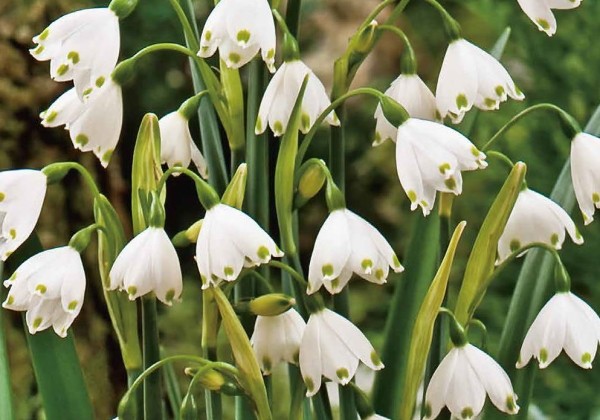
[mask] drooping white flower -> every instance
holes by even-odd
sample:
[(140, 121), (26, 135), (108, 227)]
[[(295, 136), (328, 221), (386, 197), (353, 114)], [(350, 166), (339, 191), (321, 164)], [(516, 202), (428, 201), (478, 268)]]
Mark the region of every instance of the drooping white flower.
[(331, 212), (317, 235), (309, 267), (309, 282), (307, 293), (311, 294), (319, 290), (322, 284), (332, 294), (339, 293), (349, 281), (354, 272), (366, 280), (378, 284), (386, 283), (390, 267), (396, 272), (402, 272), (403, 268), (392, 248), (380, 232), (364, 219), (347, 209), (339, 209)]
[(310, 397), (316, 394), (321, 386), (323, 376), (341, 385), (346, 385), (354, 376), (360, 361), (373, 370), (379, 370), (384, 367), (373, 347), (359, 329), (347, 319), (329, 309), (325, 308), (318, 312), (311, 314), (302, 338), (299, 359), (301, 373), (307, 389), (306, 395)]
[(449, 192), (459, 195), (462, 191), (462, 178), (461, 171), (470, 171), (487, 167), (486, 156), (473, 145), (467, 138), (457, 131), (438, 123), (413, 118), (409, 118), (398, 129), (396, 145), (396, 162), (398, 175), (402, 186), (411, 202), (411, 211), (421, 206), (424, 216), (428, 215), (433, 207), (435, 201), (436, 191)]
[(42, 123), (45, 127), (53, 127), (64, 125), (68, 131), (74, 147), (84, 152), (91, 151), (97, 156), (103, 166), (107, 166), (120, 137), (123, 113), (122, 92), (121, 86), (110, 77), (100, 79), (101, 83), (96, 82), (96, 87), (85, 93), (83, 99), (79, 98), (74, 87), (62, 95), (45, 111), (41, 113)]
[(470, 344), (459, 347), (455, 347), (445, 356), (432, 376), (426, 391), (425, 401), (425, 419), (435, 419), (446, 405), (454, 417), (465, 419), (475, 417), (481, 412), (487, 394), (492, 402), (500, 411), (510, 414), (515, 414), (520, 410), (516, 403), (517, 397), (514, 391), (509, 377), (499, 364), (483, 351)]
[(575, 195), (586, 225), (592, 222), (595, 211), (595, 208), (600, 208), (600, 167), (598, 163), (600, 160), (600, 138), (586, 133), (578, 133), (573, 139), (571, 145), (570, 157), (571, 161), (571, 174)]
[(284, 255), (270, 237), (253, 219), (241, 211), (224, 204), (218, 204), (207, 210), (196, 244), (196, 260), (202, 281), (202, 288), (205, 289), (222, 281), (232, 281), (237, 278), (242, 268), (255, 266), (269, 262), (272, 256), (279, 257)]
[(517, 100), (525, 99), (523, 93), (519, 90), (506, 70), (494, 57), (478, 47), (463, 39), (451, 41), (447, 49), (439, 75), (436, 93), (436, 99), (439, 112), (442, 118), (449, 116), (454, 123), (460, 123), (465, 113), (471, 109), (473, 105), (483, 110), (491, 110), (498, 109), (500, 102), (504, 102), (508, 96)]
[(218, 47), (221, 59), (231, 68), (238, 68), (249, 62), (260, 50), (264, 61), (271, 72), (275, 71), (274, 63), (276, 42), (275, 26), (268, 0), (221, 0), (215, 7), (207, 19), (201, 35), (199, 56), (207, 58), (213, 55)]
[(156, 227), (148, 227), (129, 242), (117, 257), (109, 273), (110, 281), (109, 290), (121, 289), (127, 292), (131, 301), (150, 292), (154, 292), (159, 300), (170, 306), (174, 300), (178, 300), (182, 291), (182, 275), (179, 260), (174, 247), (164, 229)]
[(535, 23), (539, 30), (545, 32), (548, 36), (552, 36), (556, 31), (557, 26), (555, 17), (552, 12), (552, 9), (572, 9), (577, 7), (581, 4), (581, 0), (517, 0), (524, 13)]
[(159, 124), (161, 140), (161, 157), (162, 163), (167, 163), (169, 168), (176, 166), (188, 167), (191, 161), (193, 161), (200, 175), (206, 179), (208, 176), (206, 161), (192, 138), (189, 127), (189, 122), (182, 113), (177, 110), (166, 115), (159, 120)]
[[(401, 74), (398, 78), (394, 80), (389, 88), (385, 91), (385, 95), (389, 96), (403, 106), (410, 116), (414, 118), (429, 120), (436, 120), (436, 116), (437, 110), (435, 97), (427, 86), (417, 74)], [(374, 115), (376, 122), (376, 131), (373, 146), (377, 146), (387, 140), (396, 141), (397, 133), (397, 128), (386, 119), (379, 103)]]
[(68, 329), (81, 310), (84, 298), (86, 283), (85, 273), (79, 252), (69, 246), (65, 246), (47, 250), (35, 255), (22, 263), (8, 280), (4, 281), (4, 287), (11, 287), (8, 296), (2, 306), (7, 309), (19, 311), (27, 311), (26, 320), (30, 334), (44, 330), (52, 326), (57, 335), (65, 338)]
[(66, 81), (73, 80), (79, 94), (96, 83), (109, 76), (116, 64), (119, 55), (120, 39), (118, 16), (109, 8), (94, 8), (77, 11), (66, 15), (53, 22), (41, 33), (32, 40), (38, 45), (30, 50), (33, 57), (41, 61), (50, 60), (50, 69), (51, 77), (57, 81)]
[[(281, 136), (286, 130), (290, 116), (305, 76), (309, 76), (301, 107), (301, 119), (300, 130), (304, 133), (308, 132), (318, 117), (331, 103), (323, 85), (310, 69), (300, 60), (284, 62), (272, 78), (265, 92), (260, 105), (255, 130), (256, 134), (263, 133), (268, 125), (276, 136)], [(324, 120), (331, 125), (336, 125), (340, 124), (335, 112), (331, 112)]]
[(363, 420), (391, 420), (388, 418), (377, 414), (373, 414), (369, 416), (364, 418)]
[(254, 331), (251, 338), (251, 342), (257, 358), (262, 370), (265, 374), (270, 374), (272, 368), (282, 362), (298, 364), (300, 345), (306, 324), (298, 312), (293, 308), (277, 316), (258, 316), (255, 323)]
[(43, 172), (28, 169), (0, 171), (0, 259), (4, 261), (28, 238), (37, 223), (45, 196), (47, 184), (47, 179)]
[(520, 192), (498, 243), (498, 262), (502, 262), (513, 252), (524, 246), (533, 243), (545, 243), (557, 249), (561, 249), (565, 236), (565, 229), (575, 244), (583, 244), (583, 239), (573, 221), (565, 210), (552, 200), (527, 188)]
[(568, 356), (579, 366), (586, 369), (591, 369), (600, 339), (600, 319), (594, 310), (586, 303), (578, 297), (570, 292), (559, 292), (552, 297), (541, 310), (533, 322), (527, 333), (520, 351), (519, 359), (516, 365), (518, 369), (526, 365), (532, 357), (538, 360), (540, 369), (547, 367), (560, 353), (564, 349)]

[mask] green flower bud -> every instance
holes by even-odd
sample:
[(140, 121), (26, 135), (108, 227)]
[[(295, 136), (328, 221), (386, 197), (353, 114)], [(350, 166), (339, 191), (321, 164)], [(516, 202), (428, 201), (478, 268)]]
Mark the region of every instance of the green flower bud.
[(386, 95), (381, 95), (380, 101), (381, 107), (385, 117), (393, 126), (398, 127), (404, 123), (409, 117), (409, 115), (403, 106), (396, 101), (390, 97)]
[(240, 164), (225, 191), (222, 197), (221, 202), (235, 208), (240, 209), (242, 208), (245, 193), (247, 177), (247, 167), (246, 163)]
[(98, 227), (94, 224), (78, 231), (71, 238), (69, 242), (69, 246), (74, 249), (80, 253), (88, 246), (91, 240), (91, 237)]
[(172, 243), (177, 247), (184, 247), (188, 246), (193, 243), (196, 243), (203, 221), (201, 218), (187, 229), (179, 232), (172, 238)]
[(327, 173), (325, 169), (325, 162), (319, 159), (309, 159), (300, 169), (300, 173), (297, 194), (295, 200), (295, 206), (298, 208), (304, 205), (321, 190), (327, 178)]
[(356, 37), (354, 37), (350, 44), (350, 49), (357, 52), (362, 53), (366, 53), (370, 52), (373, 47), (375, 40), (375, 34), (377, 27), (378, 23), (376, 20), (372, 20), (366, 27), (364, 27)]
[(112, 0), (109, 5), (109, 9), (112, 10), (119, 19), (125, 19), (128, 15), (132, 13), (137, 5), (138, 0)]
[(248, 304), (248, 308), (251, 313), (261, 316), (277, 316), (289, 310), (296, 302), (294, 298), (284, 294), (276, 293), (270, 293), (251, 300)]

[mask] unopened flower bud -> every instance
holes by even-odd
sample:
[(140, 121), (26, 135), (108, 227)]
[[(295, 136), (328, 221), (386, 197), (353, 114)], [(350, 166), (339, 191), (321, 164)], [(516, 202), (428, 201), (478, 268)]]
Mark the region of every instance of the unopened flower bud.
[(199, 378), (197, 379), (199, 384), (204, 388), (208, 390), (215, 391), (219, 391), (226, 382), (225, 378), (219, 371), (212, 369), (203, 372)]
[(201, 219), (192, 224), (188, 229), (178, 232), (172, 239), (172, 243), (177, 247), (185, 247), (193, 243), (196, 243), (200, 230), (202, 226), (203, 219)]
[(301, 207), (321, 190), (326, 180), (325, 162), (321, 160), (312, 159), (308, 161), (301, 167), (297, 195), (295, 199), (295, 204), (297, 208)]
[(368, 53), (372, 48), (374, 44), (375, 40), (375, 33), (378, 23), (376, 20), (372, 20), (367, 26), (363, 28), (356, 38), (354, 42), (352, 42), (351, 47), (354, 51), (361, 53)]
[(248, 304), (248, 308), (251, 313), (261, 316), (277, 316), (289, 310), (296, 302), (294, 298), (284, 294), (276, 293), (270, 293), (251, 300)]
[(133, 12), (136, 6), (137, 6), (138, 0), (112, 0), (109, 5), (109, 9), (112, 10), (119, 19), (123, 19)]

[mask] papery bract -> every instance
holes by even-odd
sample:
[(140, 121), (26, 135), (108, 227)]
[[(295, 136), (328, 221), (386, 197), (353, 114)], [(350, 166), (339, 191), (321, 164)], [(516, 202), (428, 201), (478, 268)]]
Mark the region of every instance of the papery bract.
[(85, 273), (79, 252), (69, 246), (46, 250), (33, 256), (20, 265), (10, 278), (4, 282), (5, 287), (11, 287), (8, 295), (2, 306), (8, 309), (19, 311), (27, 311), (26, 320), (30, 334), (44, 330), (52, 326), (57, 335), (65, 338), (68, 329), (80, 311), (83, 303), (86, 285)]
[(47, 183), (47, 177), (40, 171), (27, 169), (0, 171), (0, 260), (5, 261), (30, 235), (38, 220), (46, 193)]
[(386, 283), (390, 266), (396, 272), (402, 272), (403, 268), (392, 248), (383, 236), (369, 223), (348, 209), (339, 209), (331, 212), (318, 234), (315, 243), (309, 266), (309, 284), (307, 293), (311, 294), (315, 292), (323, 285), (331, 293), (340, 293), (354, 272), (366, 280), (378, 284)]

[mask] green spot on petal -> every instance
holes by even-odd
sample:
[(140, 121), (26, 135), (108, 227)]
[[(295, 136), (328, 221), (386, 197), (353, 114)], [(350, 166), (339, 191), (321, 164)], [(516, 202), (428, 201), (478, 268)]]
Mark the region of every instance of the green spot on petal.
[(463, 108), (467, 108), (468, 106), (468, 102), (467, 98), (465, 94), (459, 94), (456, 98), (456, 104), (459, 110)]
[(594, 203), (599, 203), (600, 201), (600, 194), (596, 193), (593, 193), (592, 195), (592, 199)]
[(582, 363), (586, 364), (590, 364), (592, 360), (592, 357), (590, 353), (586, 352), (581, 357), (581, 359)]
[(455, 178), (452, 177), (445, 180), (444, 183), (448, 189), (453, 190), (456, 188), (456, 183)]
[(581, 234), (577, 228), (575, 228), (575, 235), (576, 239), (582, 239), (582, 235)]
[(241, 57), (239, 54), (235, 53), (230, 53), (228, 57), (229, 61), (232, 63), (236, 64), (240, 62), (241, 61)]
[(474, 415), (473, 411), (471, 407), (465, 407), (461, 412), (460, 414), (462, 419), (469, 419), (473, 417)]
[(376, 366), (381, 366), (382, 364), (382, 362), (380, 358), (376, 352), (374, 351), (372, 351), (370, 355), (371, 362)]
[(282, 134), (283, 132), (283, 125), (281, 121), (275, 121), (273, 125), (273, 130), (275, 134)]
[(545, 363), (548, 359), (548, 353), (547, 349), (543, 348), (541, 348), (539, 354), (539, 360), (541, 363)]
[(238, 32), (236, 37), (238, 42), (246, 44), (249, 40), (251, 36), (251, 33), (247, 30), (242, 30)]
[(41, 54), (44, 50), (46, 48), (42, 45), (40, 45), (32, 52), (37, 55), (37, 54)]
[(67, 58), (71, 60), (73, 64), (77, 64), (80, 60), (80, 57), (77, 51), (71, 51), (67, 54)]
[(407, 193), (407, 195), (410, 201), (414, 203), (417, 199), (417, 195), (415, 191), (411, 190), (410, 189)]
[(165, 296), (165, 300), (168, 302), (172, 302), (174, 298), (175, 294), (175, 290), (173, 289), (169, 289), (166, 294)]
[(137, 292), (137, 287), (133, 286), (130, 286), (127, 290), (127, 292), (131, 297), (135, 295)]
[(512, 253), (513, 252), (514, 252), (521, 248), (521, 244), (519, 240), (515, 239), (514, 239), (510, 241), (509, 247)]
[(5, 198), (6, 197), (5, 194), (0, 192), (0, 202), (2, 202)]
[(13, 228), (9, 230), (9, 234), (13, 240), (16, 238), (16, 230)]
[(261, 132), (263, 131), (262, 127), (263, 127), (261, 118), (259, 116), (256, 121), (255, 129), (257, 132)]
[(212, 37), (212, 35), (211, 31), (207, 30), (204, 34), (204, 38), (206, 41), (210, 41)]
[(91, 88), (87, 88), (82, 92), (83, 96), (87, 96), (92, 93), (93, 89)]
[(35, 290), (41, 294), (45, 294), (47, 292), (47, 288), (46, 286), (42, 284), (38, 284), (35, 288)]
[(271, 59), (274, 58), (275, 54), (275, 50), (273, 49), (269, 49), (266, 56), (267, 59)]
[(89, 143), (89, 138), (84, 134), (78, 134), (75, 139), (75, 143), (83, 147), (84, 146)]
[(266, 356), (264, 356), (262, 361), (263, 365), (265, 371), (271, 371), (272, 367), (272, 362), (270, 358)]
[(311, 392), (314, 390), (314, 383), (311, 377), (304, 377), (303, 379), (305, 384), (308, 391)]
[(506, 397), (506, 407), (509, 413), (513, 413), (515, 412), (517, 407), (516, 406), (513, 394)]
[(322, 274), (325, 276), (332, 276), (334, 272), (334, 268), (333, 265), (329, 264), (327, 264), (322, 266)]
[(98, 88), (102, 87), (105, 82), (105, 77), (101, 76), (96, 79), (95, 84)]
[(377, 279), (378, 280), (382, 280), (384, 276), (384, 271), (380, 268), (375, 271), (375, 276)]
[(263, 246), (260, 246), (258, 249), (257, 254), (259, 258), (263, 260), (267, 259), (270, 255), (270, 253), (267, 247)]
[(11, 295), (9, 295), (7, 299), (7, 303), (8, 305), (12, 305), (14, 302), (14, 297)]
[(51, 123), (55, 120), (58, 115), (59, 114), (55, 111), (52, 111), (46, 115), (45, 114), (45, 118), (44, 118), (46, 122)]
[(341, 380), (345, 380), (343, 379), (349, 378), (349, 371), (345, 368), (340, 368), (336, 370), (336, 376)]
[(301, 116), (301, 125), (302, 129), (306, 131), (309, 130), (310, 126), (310, 116), (307, 114), (303, 113)]
[(444, 163), (440, 165), (439, 166), (438, 168), (441, 174), (445, 174), (445, 172), (450, 170), (451, 169), (451, 165), (448, 163)]
[(43, 320), (43, 318), (42, 317), (38, 317), (34, 319), (33, 324), (33, 328), (36, 329), (42, 324)]
[(504, 95), (505, 94), (505, 90), (503, 86), (498, 85), (495, 89), (495, 93), (500, 97)]
[(559, 237), (558, 234), (555, 233), (551, 235), (550, 241), (553, 246), (555, 246), (557, 245), (559, 241)]
[(76, 309), (78, 305), (78, 301), (74, 300), (75, 301), (71, 301), (68, 305), (68, 310), (71, 311), (75, 310)]
[(401, 266), (401, 264), (396, 254), (393, 254), (392, 257), (393, 264), (396, 268)]
[(495, 107), (497, 101), (495, 99), (489, 98), (485, 98), (484, 101), (485, 106), (489, 108)]
[(107, 150), (102, 156), (101, 161), (107, 163), (109, 162), (111, 158), (114, 151), (112, 150)]
[(540, 18), (536, 20), (537, 24), (546, 31), (550, 30), (550, 25), (548, 21)]
[(331, 286), (333, 290), (337, 290), (339, 286), (340, 283), (339, 278), (334, 278), (336, 279), (331, 280)]
[(65, 64), (61, 64), (58, 68), (57, 70), (57, 74), (60, 76), (64, 75), (69, 69), (69, 65)]
[(476, 157), (479, 157), (481, 153), (479, 149), (476, 148), (478, 147), (472, 146), (470, 150), (472, 155)]
[(372, 268), (373, 264), (373, 261), (370, 259), (364, 259), (361, 263), (361, 267), (365, 270)]
[(225, 266), (224, 269), (224, 273), (226, 277), (230, 277), (234, 275), (234, 271), (233, 267), (227, 266)]
[(48, 27), (38, 36), (39, 40), (43, 40), (47, 39), (47, 38), (50, 32)]

